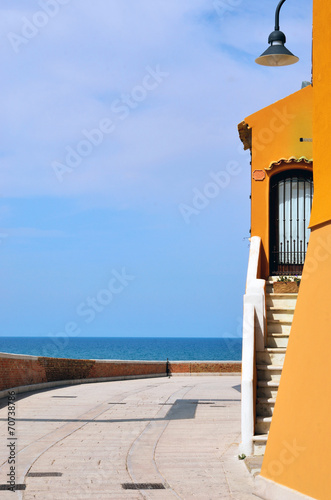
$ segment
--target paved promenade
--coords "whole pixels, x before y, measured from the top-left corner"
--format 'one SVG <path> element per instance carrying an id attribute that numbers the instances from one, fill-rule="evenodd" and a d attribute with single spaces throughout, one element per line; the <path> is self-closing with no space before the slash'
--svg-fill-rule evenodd
<path id="1" fill-rule="evenodd" d="M 240 376 L 176 376 L 171 378 L 157 378 L 67 386 L 34 393 L 18 395 L 16 403 L 15 440 L 10 438 L 7 426 L 8 412 L 7 401 L 0 400 L 0 485 L 6 484 L 10 470 L 8 459 L 11 450 L 15 460 L 15 483 L 24 489 L 15 492 L 0 491 L 1 500 L 20 498 L 25 500 L 106 499 L 141 499 L 258 500 L 253 494 L 253 481 L 242 461 L 237 459 L 240 434 Z"/>

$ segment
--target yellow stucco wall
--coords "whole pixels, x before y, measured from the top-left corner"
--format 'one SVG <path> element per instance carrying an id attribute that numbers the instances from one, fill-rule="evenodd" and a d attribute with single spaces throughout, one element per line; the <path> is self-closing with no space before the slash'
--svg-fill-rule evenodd
<path id="1" fill-rule="evenodd" d="M 278 162 L 282 159 L 294 158 L 299 159 L 303 157 L 312 160 L 312 142 L 306 141 L 312 139 L 312 87 L 309 86 L 247 117 L 245 122 L 251 130 L 252 138 L 252 154 L 251 177 L 252 186 L 251 209 L 251 236 L 261 236 L 262 242 L 262 277 L 267 278 L 269 274 L 269 197 L 270 181 L 273 175 L 288 169 L 311 169 L 312 165 L 305 162 L 282 163 L 278 165 L 270 167 L 273 162 Z M 265 171 L 265 180 L 254 180 L 253 172 L 260 170 Z M 301 138 L 306 140 L 301 143 Z"/>
<path id="2" fill-rule="evenodd" d="M 331 3 L 324 0 L 314 0 L 314 48 L 313 129 L 314 179 L 315 190 L 311 223 L 312 230 L 301 284 L 282 375 L 261 474 L 263 477 L 319 500 L 329 500 L 331 496 L 330 452 L 331 448 L 331 372 L 330 368 L 331 350 L 331 294 L 330 290 L 331 274 L 331 175 L 329 159 L 329 125 L 331 118 Z"/>
<path id="3" fill-rule="evenodd" d="M 314 226 L 331 220 L 331 205 L 330 201 L 331 193 L 330 142 L 331 92 L 331 2 L 323 0 L 314 0 L 314 47 L 313 58 L 314 64 L 313 73 L 314 85 L 313 98 L 314 104 L 313 125 L 314 141 L 313 145 L 317 168 L 315 183 L 315 192 L 313 209 L 310 225 Z"/>

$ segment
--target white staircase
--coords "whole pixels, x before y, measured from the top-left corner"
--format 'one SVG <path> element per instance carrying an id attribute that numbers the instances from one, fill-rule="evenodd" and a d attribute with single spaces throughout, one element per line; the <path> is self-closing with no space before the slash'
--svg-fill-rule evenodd
<path id="1" fill-rule="evenodd" d="M 297 293 L 283 294 L 274 293 L 273 287 L 273 283 L 276 278 L 269 278 L 266 285 L 267 344 L 263 351 L 256 351 L 257 384 L 255 434 L 253 438 L 254 451 L 254 455 L 263 455 L 264 453 L 277 394 L 286 351 L 295 307 L 297 299 Z"/>

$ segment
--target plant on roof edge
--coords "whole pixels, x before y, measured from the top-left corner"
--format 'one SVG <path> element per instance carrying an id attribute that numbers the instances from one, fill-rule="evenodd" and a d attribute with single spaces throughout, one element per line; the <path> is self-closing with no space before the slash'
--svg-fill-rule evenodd
<path id="1" fill-rule="evenodd" d="M 301 281 L 301 278 L 297 276 L 299 275 L 292 276 L 280 275 L 282 276 L 278 276 L 278 278 L 276 282 L 281 283 L 297 283 L 297 285 L 299 285 Z"/>

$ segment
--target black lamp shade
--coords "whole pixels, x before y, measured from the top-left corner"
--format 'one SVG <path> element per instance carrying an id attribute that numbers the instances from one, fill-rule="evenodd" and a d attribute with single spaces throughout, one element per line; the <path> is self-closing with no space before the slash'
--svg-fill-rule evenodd
<path id="1" fill-rule="evenodd" d="M 284 66 L 293 64 L 297 62 L 299 58 L 293 55 L 285 46 L 286 41 L 286 37 L 284 33 L 278 29 L 276 29 L 269 35 L 268 42 L 271 46 L 258 58 L 254 61 L 258 64 L 266 66 Z"/>
<path id="2" fill-rule="evenodd" d="M 294 55 L 282 44 L 272 44 L 263 54 L 255 60 L 256 63 L 261 65 L 268 66 L 284 66 L 293 64 L 299 61 L 299 58 Z"/>

